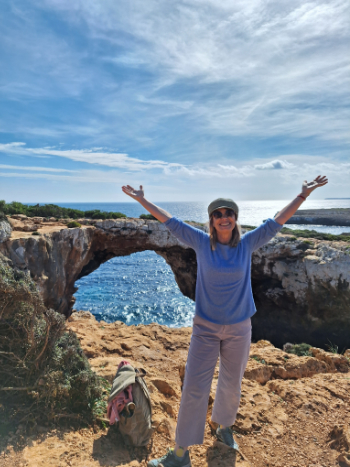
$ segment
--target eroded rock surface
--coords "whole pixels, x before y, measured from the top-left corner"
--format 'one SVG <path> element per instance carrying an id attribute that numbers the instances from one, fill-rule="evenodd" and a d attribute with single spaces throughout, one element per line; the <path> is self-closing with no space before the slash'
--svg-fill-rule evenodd
<path id="1" fill-rule="evenodd" d="M 193 465 L 252 467 L 275 466 L 337 465 L 337 458 L 350 452 L 347 442 L 348 432 L 336 426 L 347 427 L 350 421 L 350 360 L 343 356 L 334 354 L 315 348 L 311 349 L 312 357 L 300 357 L 284 352 L 265 340 L 252 345 L 248 365 L 243 379 L 241 404 L 234 429 L 242 452 L 238 457 L 214 440 L 213 431 L 216 427 L 211 421 L 211 411 L 214 400 L 218 374 L 218 364 L 215 371 L 208 408 L 204 445 L 192 448 Z M 154 455 L 160 454 L 173 439 L 180 400 L 183 375 L 192 328 L 171 329 L 155 324 L 150 325 L 128 326 L 119 322 L 111 324 L 96 321 L 88 312 L 73 313 L 67 326 L 78 334 L 84 351 L 90 356 L 90 362 L 95 370 L 111 382 L 114 376 L 117 364 L 122 359 L 126 359 L 147 371 L 147 383 L 150 389 L 154 410 Z M 270 372 L 270 377 L 262 379 L 258 368 L 267 368 Z"/>
<path id="2" fill-rule="evenodd" d="M 216 441 L 213 434 L 216 427 L 211 421 L 211 415 L 218 375 L 218 366 L 215 372 L 208 407 L 204 444 L 191 447 L 192 466 L 197 467 L 312 467 L 343 467 L 350 458 L 350 371 L 349 359 L 313 348 L 313 357 L 298 357 L 284 352 L 265 340 L 251 346 L 250 359 L 243 379 L 241 403 L 234 428 L 240 448 L 240 455 L 235 453 Z M 66 325 L 77 334 L 94 370 L 111 383 L 119 362 L 125 359 L 147 372 L 146 380 L 150 390 L 154 411 L 154 434 L 152 444 L 146 449 L 127 449 L 123 443 L 116 426 L 103 430 L 83 429 L 77 432 L 73 429 L 49 431 L 43 427 L 39 427 L 38 434 L 25 442 L 21 449 L 10 447 L 15 445 L 15 436 L 7 440 L 7 457 L 0 456 L 0 467 L 12 467 L 20 464 L 29 466 L 46 467 L 48 457 L 52 467 L 93 467 L 106 466 L 145 467 L 148 459 L 161 456 L 174 442 L 174 434 L 181 395 L 181 387 L 192 328 L 173 329 L 154 324 L 150 325 L 128 326 L 120 322 L 113 323 L 97 322 L 89 312 L 72 313 Z"/>
<path id="3" fill-rule="evenodd" d="M 281 346 L 286 342 L 307 342 L 315 346 L 323 347 L 330 342 L 342 348 L 349 346 L 350 326 L 350 248 L 347 242 L 331 242 L 312 239 L 299 239 L 286 235 L 280 235 L 254 253 L 252 263 L 252 285 L 258 312 L 253 318 L 253 339 L 269 339 L 276 345 Z M 16 267 L 28 270 L 37 284 L 47 306 L 69 316 L 74 305 L 75 281 L 97 269 L 104 262 L 116 256 L 123 256 L 146 250 L 152 250 L 163 257 L 171 267 L 180 289 L 184 295 L 194 299 L 197 266 L 195 252 L 181 243 L 159 222 L 150 220 L 128 219 L 93 221 L 94 225 L 84 225 L 80 228 L 68 229 L 64 223 L 51 220 L 43 222 L 39 217 L 35 225 L 39 235 L 34 235 L 29 231 L 15 231 L 10 238 L 0 244 L 0 252 L 12 260 Z M 18 222 L 30 222 L 18 218 Z"/>
<path id="4" fill-rule="evenodd" d="M 7 240 L 11 237 L 12 229 L 11 224 L 5 219 L 1 219 L 0 217 L 0 243 L 1 243 Z"/>

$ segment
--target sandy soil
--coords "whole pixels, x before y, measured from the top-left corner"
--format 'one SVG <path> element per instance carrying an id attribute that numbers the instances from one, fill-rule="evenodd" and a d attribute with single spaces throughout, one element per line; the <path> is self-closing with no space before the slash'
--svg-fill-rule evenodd
<path id="1" fill-rule="evenodd" d="M 236 438 L 240 446 L 240 453 L 236 454 L 217 441 L 213 435 L 210 417 L 217 379 L 217 369 L 214 378 L 208 409 L 204 445 L 191 447 L 192 466 L 197 467 L 264 467 L 268 466 L 285 467 L 350 467 L 350 368 L 348 359 L 316 349 L 313 357 L 296 357 L 275 348 L 266 341 L 261 341 L 251 347 L 251 355 L 242 385 L 242 400 L 235 427 Z M 191 332 L 191 328 L 173 329 L 158 325 L 138 326 L 127 326 L 119 322 L 111 324 L 99 323 L 87 312 L 80 312 L 72 315 L 67 325 L 78 334 L 82 346 L 95 370 L 111 382 L 120 359 L 127 359 L 137 367 L 145 369 L 147 373 L 146 381 L 150 390 L 154 408 L 154 434 L 152 444 L 146 448 L 126 449 L 115 425 L 106 429 L 92 428 L 76 430 L 72 428 L 50 430 L 46 427 L 39 427 L 31 437 L 25 437 L 21 430 L 1 440 L 0 467 L 64 467 L 68 466 L 85 467 L 146 466 L 148 459 L 161 456 L 173 444 L 174 434 L 181 393 L 181 385 Z"/>

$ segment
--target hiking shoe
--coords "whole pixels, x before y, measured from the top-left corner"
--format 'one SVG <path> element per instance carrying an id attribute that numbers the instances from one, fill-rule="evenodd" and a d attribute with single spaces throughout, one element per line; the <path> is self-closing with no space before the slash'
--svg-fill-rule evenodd
<path id="1" fill-rule="evenodd" d="M 218 427 L 216 431 L 216 433 L 217 439 L 226 445 L 239 452 L 239 448 L 233 437 L 233 432 L 231 428 L 230 427 L 222 428 Z"/>
<path id="2" fill-rule="evenodd" d="M 191 467 L 191 461 L 189 455 L 189 451 L 187 450 L 183 458 L 180 458 L 176 456 L 173 449 L 169 449 L 166 455 L 160 458 L 152 460 L 147 464 L 147 467 Z"/>

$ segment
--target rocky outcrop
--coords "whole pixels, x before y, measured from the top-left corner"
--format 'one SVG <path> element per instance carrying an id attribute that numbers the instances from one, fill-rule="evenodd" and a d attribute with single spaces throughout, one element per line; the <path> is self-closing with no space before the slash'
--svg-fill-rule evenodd
<path id="1" fill-rule="evenodd" d="M 10 224 L 7 219 L 1 219 L 0 217 L 0 243 L 1 243 L 9 239 L 11 235 L 12 231 L 11 225 Z"/>
<path id="2" fill-rule="evenodd" d="M 297 224 L 316 225 L 339 226 L 350 226 L 350 209 L 346 208 L 334 208 L 332 209 L 321 209 L 301 210 L 297 210 L 295 214 L 285 223 L 290 224 Z"/>
<path id="3" fill-rule="evenodd" d="M 253 318 L 256 339 L 261 339 L 266 337 L 279 347 L 285 342 L 307 342 L 313 345 L 324 347 L 333 343 L 342 348 L 350 346 L 350 244 L 345 242 L 332 242 L 309 239 L 295 239 L 285 236 L 279 236 L 254 253 L 252 261 L 252 282 L 254 296 L 258 312 Z"/>
<path id="4" fill-rule="evenodd" d="M 349 402 L 350 386 L 349 373 L 331 369 L 328 364 L 315 357 L 296 357 L 274 347 L 267 341 L 252 344 L 247 370 L 242 381 L 242 395 L 239 409 L 234 427 L 236 440 L 240 449 L 238 453 L 214 439 L 216 425 L 211 419 L 218 374 L 218 365 L 215 369 L 207 410 L 203 445 L 190 446 L 192 467 L 253 467 L 276 466 L 292 467 L 331 466 L 346 467 L 350 456 L 350 419 Z M 118 364 L 126 359 L 136 367 L 144 369 L 153 407 L 153 431 L 152 442 L 145 448 L 131 448 L 125 445 L 116 425 L 109 426 L 107 420 L 105 429 L 98 426 L 74 428 L 75 419 L 61 427 L 33 426 L 29 438 L 25 437 L 25 422 L 15 432 L 0 437 L 0 467 L 27 466 L 47 466 L 49 458 L 51 467 L 73 466 L 78 467 L 115 466 L 134 467 L 146 467 L 149 460 L 162 456 L 173 443 L 180 401 L 184 367 L 190 342 L 191 328 L 176 329 L 153 324 L 149 325 L 128 326 L 120 322 L 113 323 L 97 322 L 89 312 L 72 313 L 67 323 L 67 328 L 76 333 L 93 369 L 111 383 Z M 252 373 L 252 368 L 270 366 L 287 369 L 284 378 L 272 375 L 263 385 Z M 287 375 L 290 363 L 295 369 L 294 373 Z M 315 369 L 306 374 L 305 367 Z M 331 359 L 333 354 L 326 353 Z"/>
<path id="5" fill-rule="evenodd" d="M 339 370 L 328 363 L 336 356 L 316 348 L 315 357 L 297 357 L 276 348 L 267 341 L 261 341 L 251 346 L 250 358 L 242 383 L 242 395 L 239 409 L 234 427 L 236 440 L 240 448 L 239 454 L 216 440 L 214 433 L 216 425 L 211 418 L 218 376 L 218 364 L 215 369 L 207 410 L 203 445 L 191 446 L 190 454 L 193 467 L 253 467 L 276 466 L 292 467 L 331 466 L 345 467 L 350 456 L 350 392 L 349 367 Z M 16 433 L 0 437 L 0 467 L 27 466 L 47 466 L 49 458 L 51 467 L 71 466 L 80 467 L 113 466 L 120 465 L 127 467 L 146 467 L 148 461 L 163 455 L 169 446 L 173 445 L 185 365 L 192 328 L 169 328 L 155 324 L 134 326 L 128 326 L 120 322 L 110 324 L 99 322 L 88 312 L 72 313 L 67 323 L 67 329 L 76 333 L 93 369 L 111 383 L 118 364 L 126 359 L 136 367 L 144 369 L 153 407 L 153 434 L 151 443 L 145 448 L 131 449 L 124 444 L 117 426 L 95 427 L 74 428 L 74 418 L 62 427 L 56 426 L 52 429 L 42 426 L 33 427 L 30 438 L 25 439 L 25 423 L 19 426 Z M 265 367 L 280 369 L 282 376 L 272 374 L 261 383 L 260 376 L 263 372 L 256 369 Z"/>
<path id="6" fill-rule="evenodd" d="M 196 259 L 194 251 L 183 245 L 169 233 L 165 226 L 157 221 L 137 219 L 122 219 L 116 220 L 95 221 L 93 225 L 87 225 L 80 228 L 68 229 L 64 223 L 49 222 L 37 227 L 38 235 L 34 236 L 26 229 L 21 232 L 16 231 L 11 239 L 1 244 L 0 252 L 12 260 L 13 264 L 20 269 L 29 270 L 32 277 L 36 282 L 46 305 L 68 316 L 74 303 L 75 283 L 79 278 L 89 274 L 96 269 L 103 263 L 116 256 L 124 256 L 146 250 L 153 250 L 165 258 L 172 268 L 181 291 L 194 300 L 194 293 L 196 277 Z M 27 223 L 21 219 L 20 222 Z"/>
<path id="7" fill-rule="evenodd" d="M 332 465 L 336 465 L 336 458 L 350 452 L 350 446 L 338 443 L 334 432 L 340 420 L 345 427 L 350 420 L 348 405 L 350 401 L 350 363 L 347 358 L 315 348 L 310 350 L 313 356 L 301 357 L 284 352 L 265 340 L 251 345 L 250 356 L 243 380 L 241 402 L 234 429 L 238 434 L 236 438 L 240 446 L 241 455 L 234 459 L 233 453 L 216 443 L 213 434 L 217 425 L 211 421 L 211 414 L 216 395 L 218 376 L 218 364 L 215 370 L 209 400 L 204 445 L 192 448 L 193 466 L 207 465 L 211 467 L 235 465 L 239 467 L 270 465 L 298 466 L 307 465 L 324 465 L 324 458 Z M 180 400 L 184 370 L 192 328 L 171 329 L 155 324 L 150 325 L 128 326 L 120 322 L 109 324 L 102 322 L 98 323 L 89 312 L 77 312 L 69 318 L 68 327 L 78 334 L 84 352 L 88 355 L 92 367 L 107 380 L 112 381 L 119 360 L 126 359 L 136 366 L 145 370 L 147 374 L 146 381 L 149 387 L 154 410 L 154 422 L 153 453 L 164 439 L 173 440 Z M 306 463 L 304 459 L 312 459 L 313 463 Z"/>
<path id="8" fill-rule="evenodd" d="M 253 318 L 253 339 L 267 339 L 280 347 L 286 342 L 307 342 L 315 346 L 324 347 L 331 342 L 340 348 L 349 347 L 350 333 L 350 245 L 345 242 L 329 242 L 311 239 L 298 239 L 294 237 L 278 235 L 275 239 L 254 253 L 252 263 L 252 279 L 253 291 L 258 311 Z M 104 262 L 112 258 L 151 249 L 163 257 L 171 267 L 182 293 L 195 300 L 196 258 L 194 251 L 181 243 L 171 235 L 164 225 L 156 221 L 137 219 L 120 219 L 116 220 L 96 221 L 94 226 L 85 225 L 81 228 L 69 229 L 63 224 L 51 222 L 50 227 L 38 227 L 39 235 L 34 236 L 29 232 L 14 232 L 12 238 L 0 244 L 0 252 L 12 260 L 15 266 L 28 271 L 37 283 L 46 305 L 69 316 L 74 303 L 75 281 L 97 269 Z"/>

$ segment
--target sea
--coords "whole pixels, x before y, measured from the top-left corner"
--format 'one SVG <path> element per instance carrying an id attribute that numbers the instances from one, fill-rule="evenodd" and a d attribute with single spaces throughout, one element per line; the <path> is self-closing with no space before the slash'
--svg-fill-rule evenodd
<path id="1" fill-rule="evenodd" d="M 164 259 L 152 251 L 144 251 L 124 257 L 116 257 L 103 264 L 95 271 L 75 283 L 79 290 L 75 293 L 76 300 L 74 308 L 78 310 L 88 310 L 99 320 L 107 322 L 121 321 L 129 325 L 134 324 L 148 324 L 154 322 L 171 327 L 191 326 L 194 313 L 194 302 L 181 294 L 170 267 L 166 263 Z M 273 201 L 258 201 L 242 201 L 238 202 L 240 210 L 239 220 L 242 225 L 258 226 L 267 218 L 272 217 L 287 204 L 289 200 Z M 171 214 L 184 220 L 191 220 L 201 222 L 207 222 L 207 206 L 200 202 L 155 202 Z M 98 209 L 102 211 L 122 212 L 129 217 L 138 217 L 142 214 L 147 212 L 142 206 L 135 202 L 123 203 L 54 203 L 62 206 L 83 210 Z M 307 202 L 307 209 L 338 208 L 350 208 L 350 199 L 318 200 L 313 200 L 309 198 Z M 292 229 L 313 229 L 317 231 L 338 234 L 345 232 L 350 232 L 350 227 L 309 225 L 286 225 Z"/>

